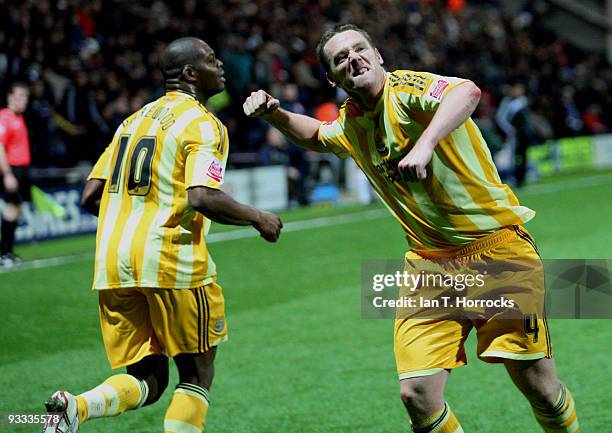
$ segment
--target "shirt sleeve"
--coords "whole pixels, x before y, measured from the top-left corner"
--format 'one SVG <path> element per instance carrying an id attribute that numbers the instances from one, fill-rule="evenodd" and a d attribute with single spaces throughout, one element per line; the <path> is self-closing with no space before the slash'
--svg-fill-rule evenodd
<path id="1" fill-rule="evenodd" d="M 448 77 L 424 72 L 402 71 L 397 71 L 392 74 L 392 86 L 395 80 L 398 86 L 397 96 L 403 107 L 409 112 L 431 113 L 435 112 L 446 94 L 454 88 L 463 83 L 469 82 L 469 80 L 453 77 Z"/>
<path id="2" fill-rule="evenodd" d="M 332 152 L 341 158 L 345 158 L 348 154 L 345 145 L 346 137 L 343 126 L 343 120 L 344 116 L 341 114 L 338 119 L 330 122 L 322 122 L 318 131 L 318 141 L 321 143 Z"/>
<path id="3" fill-rule="evenodd" d="M 201 117 L 191 122 L 182 134 L 182 141 L 186 155 L 185 168 L 185 189 L 197 186 L 203 186 L 216 189 L 220 189 L 223 184 L 227 159 L 227 130 L 218 120 Z"/>
<path id="4" fill-rule="evenodd" d="M 95 179 L 106 180 L 108 179 L 110 170 L 109 165 L 109 155 L 111 154 L 110 150 L 111 146 L 108 146 L 101 155 L 98 159 L 88 177 L 87 180 Z"/>

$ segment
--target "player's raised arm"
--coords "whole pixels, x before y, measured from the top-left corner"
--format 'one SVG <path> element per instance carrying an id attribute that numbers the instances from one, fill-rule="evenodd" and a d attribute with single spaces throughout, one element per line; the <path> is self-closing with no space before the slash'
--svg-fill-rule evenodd
<path id="1" fill-rule="evenodd" d="M 279 237 L 282 226 L 282 221 L 278 216 L 270 212 L 264 211 L 239 203 L 221 190 L 202 186 L 197 186 L 188 189 L 188 199 L 191 206 L 196 210 L 212 220 L 221 224 L 242 225 L 250 225 L 260 232 L 261 236 L 266 240 L 270 242 L 275 242 Z"/>
<path id="2" fill-rule="evenodd" d="M 329 152 L 331 150 L 318 141 L 318 133 L 321 122 L 311 117 L 291 112 L 280 107 L 280 101 L 262 90 L 253 93 L 244 101 L 243 108 L 245 114 L 250 117 L 260 117 L 284 134 L 289 140 L 298 145 L 319 152 Z"/>
<path id="3" fill-rule="evenodd" d="M 429 125 L 421 135 L 419 141 L 427 141 L 431 143 L 435 143 L 434 146 L 454 130 L 465 122 L 472 115 L 478 104 L 480 99 L 481 93 L 480 89 L 471 81 L 467 81 L 450 90 L 443 98 L 438 108 Z"/>
<path id="4" fill-rule="evenodd" d="M 448 91 L 441 101 L 430 123 L 421 135 L 413 148 L 398 164 L 398 168 L 404 172 L 406 177 L 411 180 L 424 180 L 427 176 L 426 166 L 430 162 L 434 150 L 438 143 L 469 119 L 479 103 L 481 91 L 472 81 L 466 81 Z"/>

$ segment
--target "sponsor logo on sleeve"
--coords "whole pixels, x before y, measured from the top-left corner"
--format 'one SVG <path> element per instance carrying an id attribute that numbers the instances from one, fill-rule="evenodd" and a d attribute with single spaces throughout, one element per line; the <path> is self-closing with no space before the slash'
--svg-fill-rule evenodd
<path id="1" fill-rule="evenodd" d="M 449 85 L 448 81 L 442 80 L 437 80 L 436 84 L 431 92 L 430 91 L 430 96 L 434 98 L 439 100 L 441 97 L 444 91 Z"/>
<path id="2" fill-rule="evenodd" d="M 217 160 L 213 160 L 208 168 L 207 172 L 207 176 L 211 178 L 217 182 L 221 182 L 222 181 L 223 173 L 223 168 L 222 164 L 218 161 Z"/>

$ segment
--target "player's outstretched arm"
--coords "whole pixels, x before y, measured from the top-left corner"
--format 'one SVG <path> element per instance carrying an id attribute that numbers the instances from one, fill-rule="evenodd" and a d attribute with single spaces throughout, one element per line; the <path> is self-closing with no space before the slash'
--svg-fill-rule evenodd
<path id="1" fill-rule="evenodd" d="M 93 178 L 88 180 L 84 187 L 81 199 L 81 206 L 89 213 L 95 216 L 99 215 L 100 202 L 104 189 L 105 184 L 105 180 L 101 179 Z"/>
<path id="2" fill-rule="evenodd" d="M 282 226 L 282 222 L 278 216 L 270 212 L 264 211 L 239 203 L 222 191 L 215 189 L 202 186 L 194 187 L 188 189 L 188 199 L 191 206 L 196 210 L 215 222 L 232 225 L 250 225 L 260 232 L 261 236 L 266 240 L 270 242 L 275 242 L 279 237 Z"/>
<path id="3" fill-rule="evenodd" d="M 260 117 L 284 134 L 292 142 L 302 147 L 319 152 L 329 152 L 330 150 L 321 144 L 318 139 L 318 132 L 321 122 L 311 117 L 291 112 L 281 108 L 279 100 L 273 97 L 263 90 L 251 93 L 242 106 L 245 114 L 250 117 Z"/>

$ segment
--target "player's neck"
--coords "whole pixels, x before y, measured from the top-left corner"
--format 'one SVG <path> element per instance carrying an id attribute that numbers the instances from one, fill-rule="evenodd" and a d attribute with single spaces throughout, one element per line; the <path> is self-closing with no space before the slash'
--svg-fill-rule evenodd
<path id="1" fill-rule="evenodd" d="M 386 73 L 378 84 L 367 91 L 363 92 L 347 92 L 352 99 L 356 100 L 362 109 L 366 111 L 370 111 L 374 110 L 383 92 L 386 79 Z"/>
<path id="2" fill-rule="evenodd" d="M 204 104 L 206 103 L 207 97 L 198 91 L 196 87 L 182 82 L 174 82 L 169 79 L 166 83 L 166 92 L 181 92 L 193 97 L 201 103 Z"/>

